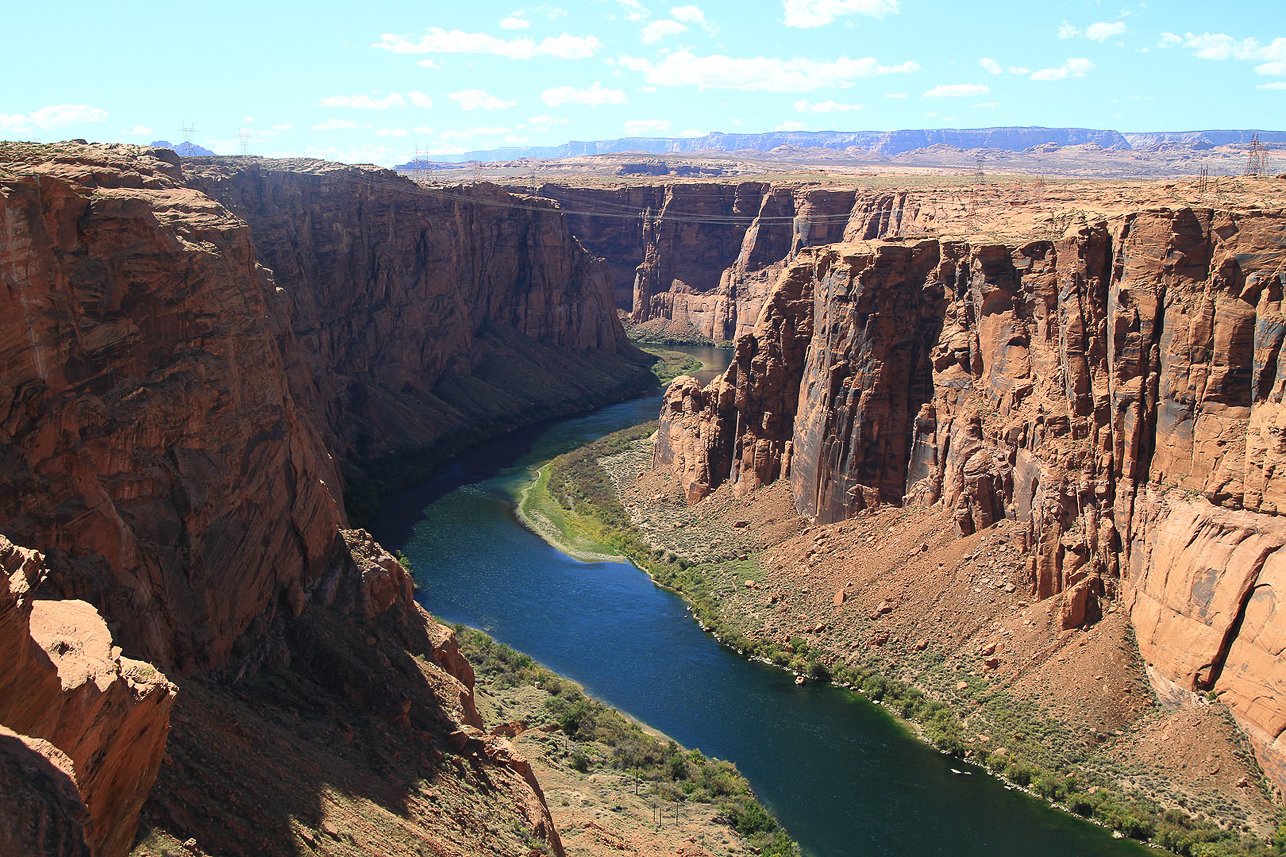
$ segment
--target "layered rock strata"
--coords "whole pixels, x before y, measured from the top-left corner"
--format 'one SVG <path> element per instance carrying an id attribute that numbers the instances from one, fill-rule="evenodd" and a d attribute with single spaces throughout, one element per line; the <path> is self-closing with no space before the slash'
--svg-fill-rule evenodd
<path id="1" fill-rule="evenodd" d="M 733 368 L 703 390 L 681 378 L 666 392 L 655 464 L 671 469 L 694 501 L 727 480 L 746 490 L 788 475 L 796 505 L 807 518 L 828 523 L 880 504 L 906 502 L 936 506 L 966 535 L 1006 517 L 1020 520 L 1030 589 L 1038 599 L 1065 593 L 1064 623 L 1095 621 L 1101 599 L 1122 596 L 1131 604 L 1141 652 L 1158 677 L 1189 691 L 1213 691 L 1226 700 L 1281 783 L 1286 689 L 1281 688 L 1283 619 L 1276 614 L 1280 432 L 1282 410 L 1281 301 L 1286 279 L 1286 218 L 1280 212 L 1155 209 L 1081 228 L 1059 240 L 1014 246 L 931 240 L 836 246 L 804 253 L 784 274 L 751 334 L 739 340 Z M 777 355 L 757 372 L 747 370 L 743 355 Z"/>
<path id="2" fill-rule="evenodd" d="M 162 753 L 171 688 L 153 667 L 121 657 L 121 649 L 184 677 L 196 674 L 243 682 L 260 670 L 288 671 L 348 700 L 356 714 L 424 732 L 426 745 L 446 743 L 445 733 L 478 727 L 469 668 L 450 635 L 418 611 L 406 572 L 367 536 L 345 530 L 344 484 L 388 460 L 403 478 L 420 471 L 402 464 L 436 459 L 490 434 L 619 398 L 652 382 L 643 357 L 626 342 L 614 311 L 608 268 L 579 247 L 552 205 L 524 203 L 493 188 L 425 190 L 386 171 L 307 162 L 203 161 L 188 171 L 166 150 L 75 144 L 2 144 L 0 152 L 0 533 L 45 554 L 44 593 L 83 601 L 30 603 L 31 575 L 4 614 L 30 618 L 33 643 L 21 634 L 0 690 L 0 724 L 47 742 L 67 757 L 90 817 L 85 839 L 95 854 L 119 855 L 132 844 L 135 818 Z M 531 835 L 560 850 L 548 813 L 520 758 L 484 741 L 469 758 L 484 778 L 504 778 Z M 334 641 L 365 641 L 354 628 L 381 622 L 396 627 L 400 648 L 352 661 Z"/>
<path id="3" fill-rule="evenodd" d="M 0 531 L 46 553 L 52 591 L 96 604 L 127 651 L 179 672 L 217 668 L 248 655 L 269 624 L 298 614 L 304 591 L 322 574 L 346 518 L 340 490 L 372 463 L 398 456 L 441 457 L 484 436 L 620 397 L 647 384 L 649 375 L 620 331 L 605 267 L 577 247 L 556 210 L 521 204 L 496 189 L 431 193 L 386 171 L 319 164 L 205 161 L 186 175 L 171 152 L 122 147 L 12 145 L 0 181 L 0 279 L 0 377 L 8 397 L 0 412 Z"/>
<path id="4" fill-rule="evenodd" d="M 714 341 L 731 341 L 750 331 L 780 271 L 800 249 L 849 240 L 865 240 L 920 231 L 932 216 L 916 195 L 901 192 L 779 185 L 761 182 L 717 183 L 676 183 L 606 189 L 544 184 L 537 193 L 555 200 L 567 212 L 570 229 L 589 250 L 610 260 L 618 306 L 629 311 L 633 323 L 664 322 L 690 326 L 696 333 Z"/>
<path id="5" fill-rule="evenodd" d="M 47 573 L 39 553 L 15 546 L 0 535 L 0 693 L 0 724 L 4 729 L 6 794 L 0 843 L 8 836 L 46 836 L 40 851 L 16 848 L 5 853 L 78 853 L 80 840 L 98 857 L 120 857 L 128 852 L 134 841 L 138 813 L 156 777 L 164 750 L 175 689 L 152 665 L 122 657 L 98 612 L 86 602 L 36 600 L 32 595 Z M 33 787 L 28 795 L 20 787 L 22 780 Z M 47 788 L 29 781 L 47 781 Z M 48 769 L 36 757 L 47 759 Z"/>

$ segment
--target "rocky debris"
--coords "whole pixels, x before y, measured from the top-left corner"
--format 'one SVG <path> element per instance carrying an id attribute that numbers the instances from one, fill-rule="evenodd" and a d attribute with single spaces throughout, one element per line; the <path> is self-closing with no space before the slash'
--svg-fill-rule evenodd
<path id="1" fill-rule="evenodd" d="M 138 813 L 156 777 L 165 746 L 175 689 L 152 665 L 122 657 L 100 615 L 86 602 L 37 600 L 32 595 L 47 574 L 39 553 L 16 546 L 0 535 L 0 664 L 0 723 L 31 747 L 36 739 L 55 749 L 46 753 L 69 779 L 87 811 L 83 835 L 97 857 L 121 857 L 133 845 Z M 46 796 L 65 809 L 64 790 L 60 785 Z M 12 764 L 22 764 L 19 749 L 10 741 Z M 43 773 L 41 779 L 51 782 L 59 778 Z"/>

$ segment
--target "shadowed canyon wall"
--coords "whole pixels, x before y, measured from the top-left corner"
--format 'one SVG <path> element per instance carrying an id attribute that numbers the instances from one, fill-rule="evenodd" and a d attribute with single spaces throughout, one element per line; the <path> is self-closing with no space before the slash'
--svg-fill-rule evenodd
<path id="1" fill-rule="evenodd" d="M 6 744 L 8 771 L 33 766 L 32 743 L 45 738 L 52 790 L 67 765 L 89 816 L 84 836 L 95 854 L 121 854 L 132 844 L 135 817 L 160 764 L 173 688 L 151 665 L 120 658 L 121 650 L 184 677 L 198 672 L 235 680 L 268 663 L 338 688 L 371 713 L 430 732 L 477 726 L 468 665 L 414 604 L 409 580 L 393 558 L 346 525 L 344 482 L 385 461 L 435 460 L 487 435 L 621 398 L 653 382 L 644 357 L 626 341 L 614 310 L 609 269 L 581 249 L 552 205 L 527 205 L 490 186 L 427 191 L 387 171 L 309 162 L 205 159 L 188 165 L 163 149 L 74 144 L 4 144 L 0 158 L 0 527 L 11 586 L 0 615 L 10 650 L 0 721 L 19 737 Z M 321 615 L 333 624 L 390 622 L 425 666 L 393 677 L 387 658 L 339 675 Z M 562 853 L 543 801 L 522 760 L 466 734 L 464 742 L 522 808 L 520 825 Z M 83 651 L 94 701 L 59 704 L 59 657 Z M 84 813 L 60 799 L 33 807 L 85 827 Z M 36 587 L 43 595 L 84 601 L 31 601 Z M 46 624 L 57 640 L 40 650 Z"/>
<path id="2" fill-rule="evenodd" d="M 618 307 L 629 311 L 632 322 L 670 321 L 716 342 L 731 341 L 750 331 L 782 268 L 801 248 L 920 231 L 923 210 L 916 198 L 903 191 L 810 188 L 755 182 L 676 182 L 652 186 L 590 188 L 548 184 L 539 187 L 539 195 L 556 200 L 566 212 L 570 230 L 592 252 L 610 261 Z"/>
<path id="3" fill-rule="evenodd" d="M 1031 592 L 1040 599 L 1066 593 L 1072 626 L 1097 619 L 1100 598 L 1122 598 L 1131 609 L 1142 655 L 1158 685 L 1219 694 L 1251 737 L 1266 768 L 1278 783 L 1286 782 L 1285 614 L 1278 614 L 1283 442 L 1282 292 L 1286 285 L 1286 217 L 1277 212 L 1154 209 L 1080 228 L 1060 239 L 1013 246 L 932 240 L 859 243 L 804 251 L 782 272 L 751 333 L 739 339 L 732 367 L 704 389 L 681 378 L 666 392 L 655 462 L 673 471 L 694 503 L 726 481 L 742 492 L 787 476 L 800 514 L 823 523 L 848 518 L 880 503 L 936 505 L 966 535 L 1005 517 L 1022 521 Z"/>
<path id="4" fill-rule="evenodd" d="M 304 590 L 327 562 L 343 522 L 340 463 L 364 463 L 402 454 L 452 451 L 479 437 L 624 395 L 645 385 L 647 375 L 614 316 L 607 270 L 578 248 L 555 211 L 514 209 L 501 191 L 486 188 L 432 197 L 389 172 L 307 162 L 275 164 L 203 162 L 188 175 L 161 153 L 94 148 L 54 157 L 36 147 L 4 177 L 0 261 L 0 373 L 6 391 L 0 524 L 15 541 L 45 553 L 53 591 L 97 604 L 127 651 L 181 671 L 223 666 L 243 634 L 259 635 L 272 615 L 298 613 Z"/>

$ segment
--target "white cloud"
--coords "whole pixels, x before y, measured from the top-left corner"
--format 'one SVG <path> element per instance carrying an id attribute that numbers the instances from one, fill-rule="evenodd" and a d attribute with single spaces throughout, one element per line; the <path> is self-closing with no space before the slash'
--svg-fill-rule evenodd
<path id="1" fill-rule="evenodd" d="M 1157 47 L 1168 48 L 1178 46 L 1183 44 L 1184 39 L 1176 34 L 1169 32 L 1163 32 Z"/>
<path id="2" fill-rule="evenodd" d="M 1086 58 L 1069 58 L 1060 67 L 1042 69 L 1031 73 L 1031 79 L 1038 81 L 1052 81 L 1059 80 L 1069 77 L 1083 77 L 1096 66 Z"/>
<path id="3" fill-rule="evenodd" d="M 899 0 L 783 0 L 784 14 L 783 22 L 787 27 L 810 28 L 820 27 L 832 23 L 836 18 L 856 14 L 861 14 L 881 18 L 887 14 L 896 14 L 899 10 Z"/>
<path id="4" fill-rule="evenodd" d="M 329 119 L 321 123 L 310 127 L 312 131 L 326 131 L 357 128 L 357 123 L 353 121 L 342 119 Z"/>
<path id="5" fill-rule="evenodd" d="M 895 73 L 905 73 L 919 70 L 918 64 L 910 61 L 894 66 L 885 66 L 870 57 L 855 60 L 844 57 L 833 60 L 785 59 L 764 57 L 736 58 L 718 54 L 700 57 L 684 49 L 664 55 L 655 63 L 645 59 L 621 57 L 620 62 L 632 70 L 643 72 L 648 83 L 660 86 L 696 86 L 702 88 L 718 88 L 783 92 L 802 92 L 822 88 L 850 86 L 857 79 Z"/>
<path id="6" fill-rule="evenodd" d="M 412 90 L 408 94 L 413 106 L 419 108 L 428 108 L 433 106 L 433 99 L 421 92 Z"/>
<path id="7" fill-rule="evenodd" d="M 979 65 L 988 72 L 994 75 L 998 75 L 1003 74 L 1003 69 L 1001 65 L 993 59 L 989 57 L 984 57 L 979 60 Z"/>
<path id="8" fill-rule="evenodd" d="M 822 113 L 832 113 L 856 111 L 864 108 L 862 104 L 845 104 L 830 100 L 818 103 L 813 103 L 806 100 L 794 101 L 793 107 L 797 112 L 813 114 Z"/>
<path id="9" fill-rule="evenodd" d="M 1276 81 L 1257 85 L 1255 88 L 1267 90 L 1286 90 L 1286 82 L 1282 81 Z"/>
<path id="10" fill-rule="evenodd" d="M 795 121 L 788 121 L 776 127 L 774 131 L 783 132 L 805 131 L 809 128 L 806 123 Z"/>
<path id="11" fill-rule="evenodd" d="M 624 123 L 624 129 L 627 136 L 635 136 L 653 134 L 657 135 L 667 133 L 671 127 L 671 122 L 660 119 L 653 119 L 649 120 L 632 120 Z"/>
<path id="12" fill-rule="evenodd" d="M 649 15 L 648 11 L 639 0 L 618 0 L 619 3 L 627 9 L 625 15 L 626 19 L 632 22 L 637 22 L 645 20 Z"/>
<path id="13" fill-rule="evenodd" d="M 516 13 L 503 19 L 499 23 L 500 27 L 504 29 L 511 30 L 528 29 L 530 26 L 530 22 L 520 16 L 521 13 Z"/>
<path id="14" fill-rule="evenodd" d="M 1123 22 L 1119 21 L 1110 23 L 1105 22 L 1093 23 L 1086 30 L 1084 34 L 1086 38 L 1102 43 L 1108 39 L 1121 35 L 1127 30 L 1127 25 Z"/>
<path id="15" fill-rule="evenodd" d="M 701 9 L 694 5 L 671 7 L 671 15 L 675 20 L 698 25 L 712 35 L 718 33 L 718 28 L 710 23 Z"/>
<path id="16" fill-rule="evenodd" d="M 498 136 L 510 133 L 512 129 L 502 126 L 498 127 L 470 127 L 465 129 L 453 130 L 442 133 L 441 138 L 445 140 L 454 139 L 460 140 L 469 139 L 482 136 Z"/>
<path id="17" fill-rule="evenodd" d="M 1286 76 L 1286 61 L 1279 60 L 1262 64 L 1255 67 L 1255 72 L 1261 75 L 1282 76 Z"/>
<path id="18" fill-rule="evenodd" d="M 406 106 L 406 100 L 399 93 L 391 93 L 381 98 L 375 98 L 366 95 L 352 96 L 331 96 L 322 98 L 317 106 L 380 110 Z"/>
<path id="19" fill-rule="evenodd" d="M 694 23 L 700 26 L 707 27 L 708 23 L 704 13 L 700 8 L 694 5 L 671 7 L 671 15 L 674 19 L 688 23 Z"/>
<path id="20" fill-rule="evenodd" d="M 79 124 L 95 124 L 107 121 L 108 114 L 106 110 L 84 104 L 63 104 L 43 107 L 29 114 L 10 114 L 0 113 L 0 132 L 40 130 L 47 131 Z"/>
<path id="21" fill-rule="evenodd" d="M 567 59 L 580 59 L 592 57 L 603 45 L 596 37 L 577 37 L 564 33 L 557 37 L 544 38 L 535 50 L 538 54 Z"/>
<path id="22" fill-rule="evenodd" d="M 603 45 L 595 36 L 579 37 L 564 33 L 556 37 L 548 37 L 538 43 L 527 37 L 508 39 L 499 38 L 483 33 L 470 33 L 459 30 L 447 30 L 437 27 L 431 27 L 420 37 L 387 33 L 371 46 L 401 54 L 437 53 L 465 53 L 497 55 L 517 59 L 528 59 L 541 55 L 572 59 L 592 57 Z"/>
<path id="23" fill-rule="evenodd" d="M 399 138 L 407 136 L 410 132 L 406 129 L 392 128 L 382 128 L 375 131 L 376 135 L 380 137 L 388 137 Z"/>
<path id="24" fill-rule="evenodd" d="M 426 58 L 417 61 L 415 65 L 430 69 L 440 69 L 441 65 L 436 61 L 430 58 Z"/>
<path id="25" fill-rule="evenodd" d="M 886 93 L 885 96 L 886 98 L 895 99 L 904 99 L 908 97 L 907 93 Z"/>
<path id="26" fill-rule="evenodd" d="M 1000 106 L 1000 102 L 991 101 L 993 102 L 989 102 L 979 103 L 972 105 L 973 108 L 992 109 L 996 107 Z"/>
<path id="27" fill-rule="evenodd" d="M 541 99 L 550 106 L 555 107 L 570 103 L 594 106 L 598 106 L 610 104 L 623 104 L 628 103 L 625 94 L 619 90 L 605 88 L 597 81 L 586 89 L 578 89 L 572 86 L 561 86 L 544 90 L 541 95 Z"/>
<path id="28" fill-rule="evenodd" d="M 447 98 L 458 105 L 462 109 L 467 111 L 482 110 L 500 110 L 515 106 L 517 101 L 507 101 L 493 95 L 481 89 L 470 89 L 448 94 Z"/>
<path id="29" fill-rule="evenodd" d="M 1070 24 L 1068 21 L 1064 20 L 1060 26 L 1058 32 L 1059 39 L 1067 39 L 1074 38 L 1080 35 L 1080 30 L 1076 27 Z"/>
<path id="30" fill-rule="evenodd" d="M 1286 37 L 1279 37 L 1267 44 L 1261 45 L 1254 37 L 1238 40 L 1225 33 L 1205 33 L 1198 35 L 1189 32 L 1181 39 L 1182 46 L 1190 50 L 1199 58 L 1213 60 L 1286 61 Z M 1162 40 L 1163 46 L 1172 46 L 1179 43 L 1175 34 L 1165 33 Z"/>
<path id="31" fill-rule="evenodd" d="M 1013 75 L 1025 75 L 1029 74 L 1031 70 L 1029 68 L 1021 66 L 1010 66 L 1007 71 Z"/>
<path id="32" fill-rule="evenodd" d="M 923 93 L 923 97 L 972 97 L 986 94 L 990 92 L 989 86 L 978 84 L 951 84 L 937 86 Z"/>
<path id="33" fill-rule="evenodd" d="M 137 123 L 132 129 L 124 130 L 120 131 L 122 135 L 139 136 L 151 136 L 155 131 L 151 128 Z"/>
<path id="34" fill-rule="evenodd" d="M 272 126 L 274 131 L 284 131 L 293 130 L 294 128 L 293 124 L 276 124 Z"/>
<path id="35" fill-rule="evenodd" d="M 641 39 L 646 43 L 650 44 L 668 36 L 686 32 L 688 28 L 685 24 L 672 20 L 658 20 L 650 23 L 643 27 L 640 33 Z"/>

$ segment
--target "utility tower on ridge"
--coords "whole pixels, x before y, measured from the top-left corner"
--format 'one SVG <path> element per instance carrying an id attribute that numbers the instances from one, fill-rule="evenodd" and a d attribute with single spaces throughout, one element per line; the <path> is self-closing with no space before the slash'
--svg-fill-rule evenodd
<path id="1" fill-rule="evenodd" d="M 985 157 L 979 154 L 976 159 L 976 169 L 974 176 L 977 183 L 981 184 L 985 184 L 986 182 L 984 166 L 985 162 Z"/>
<path id="2" fill-rule="evenodd" d="M 193 135 L 198 131 L 192 123 L 185 122 L 180 129 L 185 143 L 191 144 Z"/>
<path id="3" fill-rule="evenodd" d="M 240 154 L 243 156 L 250 156 L 250 134 L 249 130 L 245 128 L 241 128 L 238 134 L 238 138 L 240 142 Z"/>
<path id="4" fill-rule="evenodd" d="M 1252 140 L 1245 175 L 1254 178 L 1265 178 L 1269 174 L 1265 147 L 1261 144 L 1258 134 L 1255 134 Z"/>

